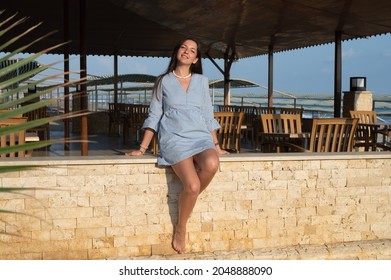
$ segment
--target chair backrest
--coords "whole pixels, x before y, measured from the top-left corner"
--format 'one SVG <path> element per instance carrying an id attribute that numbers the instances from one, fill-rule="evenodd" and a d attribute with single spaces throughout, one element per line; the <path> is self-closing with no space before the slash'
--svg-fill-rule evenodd
<path id="1" fill-rule="evenodd" d="M 215 118 L 218 122 L 220 126 L 219 130 L 217 132 L 219 143 L 221 148 L 227 150 L 233 150 L 240 153 L 240 142 L 241 128 L 244 116 L 244 112 L 215 112 L 214 115 Z"/>
<path id="2" fill-rule="evenodd" d="M 121 122 L 122 120 L 122 115 L 126 110 L 126 105 L 128 104 L 122 103 L 109 103 L 109 118 L 110 122 Z"/>
<path id="3" fill-rule="evenodd" d="M 109 109 L 108 113 L 109 111 L 109 116 L 113 116 L 113 115 L 115 112 L 118 106 L 117 107 L 115 103 L 109 103 Z"/>
<path id="4" fill-rule="evenodd" d="M 11 132 L 0 136 L 0 147 L 10 147 L 22 144 L 25 144 L 26 131 L 27 130 L 23 129 L 15 132 Z M 22 124 L 27 122 L 27 117 L 22 117 L 20 118 L 12 118 L 8 119 L 0 120 L 0 128 L 2 128 Z M 1 153 L 0 157 L 25 157 L 26 155 L 26 151 L 17 151 L 19 152 Z"/>
<path id="5" fill-rule="evenodd" d="M 354 137 L 358 122 L 358 118 L 314 118 L 313 121 L 310 140 L 309 149 L 312 152 L 349 152 L 353 150 L 354 146 Z"/>
<path id="6" fill-rule="evenodd" d="M 31 121 L 39 119 L 46 118 L 47 116 L 47 107 L 45 106 L 30 111 L 23 114 L 23 116 L 28 118 L 28 121 Z"/>
<path id="7" fill-rule="evenodd" d="M 141 127 L 148 116 L 149 110 L 149 105 L 139 104 L 127 104 L 126 109 L 127 116 L 128 120 L 128 125 L 135 127 Z"/>
<path id="8" fill-rule="evenodd" d="M 256 113 L 257 115 L 264 114 L 273 114 L 277 113 L 276 107 L 256 107 Z"/>
<path id="9" fill-rule="evenodd" d="M 236 112 L 244 112 L 243 123 L 244 124 L 245 124 L 248 126 L 254 126 L 254 122 L 256 117 L 255 111 L 256 107 L 254 106 L 237 106 L 236 108 Z"/>
<path id="10" fill-rule="evenodd" d="M 377 123 L 377 118 L 376 111 L 355 111 L 351 110 L 350 113 L 351 118 L 357 118 L 359 119 L 359 123 L 364 124 L 373 124 Z"/>
<path id="11" fill-rule="evenodd" d="M 218 105 L 218 112 L 236 112 L 237 110 L 237 106 L 235 105 Z"/>
<path id="12" fill-rule="evenodd" d="M 261 117 L 263 133 L 302 133 L 301 115 L 295 114 L 261 114 Z"/>
<path id="13" fill-rule="evenodd" d="M 304 109 L 302 108 L 287 108 L 283 107 L 281 108 L 280 109 L 280 113 L 283 114 L 298 114 L 302 117 Z"/>

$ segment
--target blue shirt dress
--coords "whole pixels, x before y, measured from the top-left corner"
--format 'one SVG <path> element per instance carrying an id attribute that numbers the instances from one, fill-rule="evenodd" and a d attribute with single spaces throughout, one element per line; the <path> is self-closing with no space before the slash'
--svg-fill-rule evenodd
<path id="1" fill-rule="evenodd" d="M 177 78 L 171 72 L 163 77 L 158 95 L 154 95 L 150 104 L 148 117 L 143 124 L 143 128 L 150 128 L 158 133 L 159 156 L 157 163 L 161 166 L 173 165 L 185 159 L 193 156 L 207 149 L 216 149 L 210 132 L 219 128 L 219 124 L 214 118 L 214 114 L 209 93 L 208 77 L 198 74 L 193 74 L 187 91 L 186 93 Z"/>

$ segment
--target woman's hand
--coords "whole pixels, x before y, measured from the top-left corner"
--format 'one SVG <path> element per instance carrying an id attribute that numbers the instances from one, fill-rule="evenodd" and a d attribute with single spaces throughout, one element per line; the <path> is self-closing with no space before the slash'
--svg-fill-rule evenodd
<path id="1" fill-rule="evenodd" d="M 124 154 L 127 156 L 140 156 L 145 155 L 143 154 L 147 151 L 148 147 L 149 146 L 143 146 L 141 143 L 140 146 L 139 150 L 132 150 L 129 152 Z"/>
<path id="2" fill-rule="evenodd" d="M 141 156 L 145 154 L 141 151 L 139 150 L 132 150 L 130 151 L 126 153 L 125 152 L 125 156 Z"/>
<path id="3" fill-rule="evenodd" d="M 220 148 L 220 146 L 216 146 L 216 150 L 219 156 L 220 155 L 226 155 L 231 154 L 229 152 Z"/>

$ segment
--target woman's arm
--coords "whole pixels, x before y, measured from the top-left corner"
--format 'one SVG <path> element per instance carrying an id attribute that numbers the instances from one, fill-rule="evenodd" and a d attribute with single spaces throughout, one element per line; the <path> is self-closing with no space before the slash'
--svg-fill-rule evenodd
<path id="1" fill-rule="evenodd" d="M 229 152 L 221 149 L 221 148 L 218 141 L 216 130 L 220 128 L 220 126 L 214 117 L 214 111 L 209 92 L 209 87 L 208 80 L 209 79 L 205 78 L 203 88 L 204 94 L 204 98 L 202 110 L 202 113 L 206 122 L 207 126 L 211 133 L 213 140 L 215 144 L 216 150 L 219 155 L 224 155 L 229 154 Z"/>
<path id="2" fill-rule="evenodd" d="M 143 126 L 144 132 L 142 141 L 138 150 L 133 150 L 125 154 L 126 156 L 130 156 L 143 155 L 146 151 L 154 136 L 154 134 L 158 132 L 160 121 L 162 117 L 163 113 L 163 101 L 162 103 L 163 95 L 161 85 L 157 87 L 158 92 L 154 92 L 150 105 L 148 114 L 148 118 L 144 122 Z"/>
<path id="3" fill-rule="evenodd" d="M 137 156 L 144 155 L 144 154 L 148 148 L 149 145 L 152 140 L 153 137 L 155 132 L 151 129 L 150 128 L 146 128 L 144 132 L 143 138 L 138 150 L 132 150 L 124 154 L 127 156 Z"/>
<path id="4" fill-rule="evenodd" d="M 211 96 L 210 98 L 208 79 L 204 76 L 202 76 L 202 90 L 203 92 L 201 112 L 205 120 L 208 130 L 211 131 L 215 130 L 220 128 L 220 126 L 214 117 L 214 108 L 211 101 Z"/>

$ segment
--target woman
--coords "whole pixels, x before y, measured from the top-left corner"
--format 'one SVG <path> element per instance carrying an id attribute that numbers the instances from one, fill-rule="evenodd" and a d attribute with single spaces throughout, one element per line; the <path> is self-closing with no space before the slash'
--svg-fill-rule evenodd
<path id="1" fill-rule="evenodd" d="M 130 151 L 127 156 L 144 155 L 156 131 L 158 135 L 159 151 L 158 166 L 171 166 L 183 185 L 183 189 L 180 195 L 178 205 L 178 220 L 174 231 L 172 243 L 173 249 L 181 254 L 185 252 L 186 224 L 195 205 L 198 196 L 210 183 L 219 167 L 219 155 L 229 154 L 220 148 L 216 134 L 219 125 L 215 119 L 209 93 L 208 79 L 202 75 L 201 54 L 198 43 L 192 39 L 186 39 L 175 46 L 168 68 L 165 73 L 158 77 L 154 87 L 154 93 L 149 110 L 149 115 L 143 125 L 144 135 L 139 150 Z"/>

